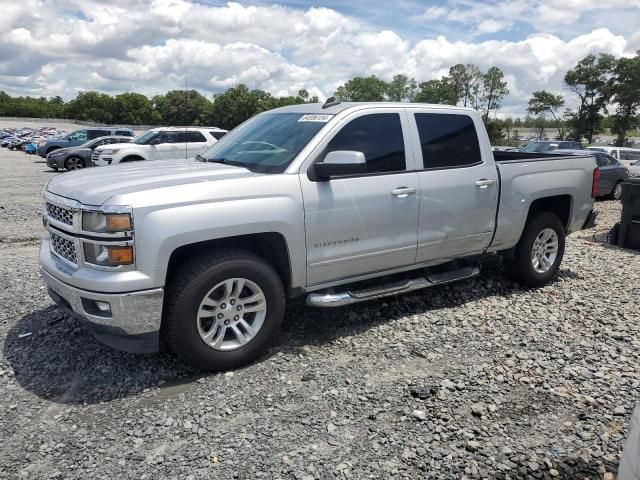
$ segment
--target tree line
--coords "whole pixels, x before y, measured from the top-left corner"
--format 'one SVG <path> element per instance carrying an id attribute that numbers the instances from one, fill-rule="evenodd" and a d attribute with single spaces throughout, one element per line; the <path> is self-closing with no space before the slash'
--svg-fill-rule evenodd
<path id="1" fill-rule="evenodd" d="M 557 131 L 559 139 L 578 139 L 585 138 L 591 144 L 595 135 L 608 128 L 616 137 L 616 145 L 622 146 L 628 143 L 628 133 L 640 126 L 640 50 L 632 58 L 616 58 L 611 54 L 588 55 L 564 75 L 564 82 L 568 90 L 577 102 L 578 108 L 561 110 L 565 105 L 565 97 L 543 90 L 534 92 L 529 102 L 528 112 L 551 121 Z"/>
<path id="2" fill-rule="evenodd" d="M 75 98 L 65 103 L 61 97 L 46 98 L 22 97 L 12 97 L 0 90 L 0 116 L 74 119 L 109 124 L 138 125 L 205 125 L 231 129 L 258 113 L 278 107 L 309 102 L 314 103 L 319 102 L 318 97 L 312 96 L 305 90 L 300 90 L 296 96 L 288 96 L 276 97 L 265 91 L 257 89 L 251 90 L 246 85 L 240 84 L 210 99 L 195 90 L 175 90 L 149 98 L 139 93 L 127 92 L 113 96 L 95 91 L 79 92 Z"/>
<path id="3" fill-rule="evenodd" d="M 458 105 L 474 108 L 481 113 L 493 142 L 518 140 L 518 127 L 535 128 L 541 137 L 548 128 L 556 129 L 558 139 L 586 139 L 590 144 L 597 134 L 609 128 L 616 135 L 618 146 L 628 143 L 628 133 L 640 126 L 640 51 L 632 58 L 616 58 L 610 54 L 588 55 L 564 75 L 566 94 L 575 100 L 569 103 L 564 95 L 542 90 L 534 92 L 528 104 L 528 116 L 524 119 L 497 119 L 495 115 L 509 91 L 502 71 L 494 65 L 484 72 L 474 64 L 458 64 L 451 67 L 445 76 L 420 83 L 406 74 L 397 74 L 388 82 L 374 75 L 354 77 L 336 89 L 334 96 L 340 101 L 378 101 L 415 102 Z M 67 118 L 111 124 L 142 125 L 212 125 L 231 129 L 257 113 L 282 106 L 319 101 L 304 88 L 294 96 L 274 96 L 268 92 L 241 84 L 208 98 L 194 90 L 175 90 L 149 98 L 139 93 L 127 92 L 113 96 L 95 91 L 81 92 L 73 99 L 65 103 L 61 97 L 12 97 L 0 90 L 0 116 L 59 118 Z M 566 103 L 577 104 L 576 108 L 566 108 Z"/>

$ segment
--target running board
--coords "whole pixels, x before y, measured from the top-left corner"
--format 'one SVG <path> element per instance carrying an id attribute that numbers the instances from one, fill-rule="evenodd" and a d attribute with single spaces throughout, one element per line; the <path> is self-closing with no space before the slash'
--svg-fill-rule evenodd
<path id="1" fill-rule="evenodd" d="M 397 281 L 369 288 L 355 289 L 348 289 L 342 292 L 316 292 L 308 294 L 306 301 L 307 306 L 323 308 L 338 307 L 375 299 L 393 295 L 401 294 L 425 288 L 449 283 L 473 277 L 480 273 L 479 265 L 470 265 L 458 269 L 435 273 L 427 271 L 422 275 L 411 279 Z"/>

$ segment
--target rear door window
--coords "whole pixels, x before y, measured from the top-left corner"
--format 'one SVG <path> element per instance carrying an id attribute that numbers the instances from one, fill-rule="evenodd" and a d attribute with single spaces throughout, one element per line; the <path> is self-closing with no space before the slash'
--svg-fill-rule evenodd
<path id="1" fill-rule="evenodd" d="M 346 150 L 362 152 L 365 156 L 367 173 L 375 173 L 394 172 L 406 170 L 406 165 L 403 132 L 399 114 L 395 113 L 378 113 L 364 115 L 356 118 L 344 126 L 332 139 L 327 146 L 326 153 L 333 151 Z"/>
<path id="2" fill-rule="evenodd" d="M 205 142 L 206 142 L 206 139 L 202 133 L 198 131 L 188 131 L 184 133 L 185 140 L 183 140 L 190 143 Z"/>
<path id="3" fill-rule="evenodd" d="M 463 114 L 414 113 L 421 146 L 424 168 L 429 169 L 460 168 L 475 165 L 482 163 L 480 148 L 475 125 L 471 117 Z"/>
<path id="4" fill-rule="evenodd" d="M 224 136 L 227 132 L 214 131 L 210 131 L 210 134 L 217 140 L 218 140 Z"/>
<path id="5" fill-rule="evenodd" d="M 628 160 L 635 161 L 640 160 L 640 152 L 622 151 L 620 151 L 620 159 L 623 160 Z"/>
<path id="6" fill-rule="evenodd" d="M 99 130 L 88 130 L 88 138 L 89 140 L 101 137 L 110 135 L 111 131 Z"/>
<path id="7" fill-rule="evenodd" d="M 117 135 L 123 136 L 127 136 L 129 137 L 133 136 L 132 132 L 125 130 L 118 130 L 114 133 Z"/>

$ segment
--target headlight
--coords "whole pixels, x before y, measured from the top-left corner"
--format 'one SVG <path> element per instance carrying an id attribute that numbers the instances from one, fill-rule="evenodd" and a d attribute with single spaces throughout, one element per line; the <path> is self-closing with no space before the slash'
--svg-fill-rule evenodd
<path id="1" fill-rule="evenodd" d="M 82 217 L 82 226 L 83 230 L 96 233 L 112 233 L 123 232 L 133 230 L 133 225 L 131 215 L 127 213 L 116 214 L 96 212 L 83 212 Z"/>
<path id="2" fill-rule="evenodd" d="M 88 243 L 84 242 L 84 252 L 85 262 L 91 264 L 99 266 L 114 267 L 125 265 L 132 265 L 134 262 L 133 246 L 109 245 Z"/>
<path id="3" fill-rule="evenodd" d="M 99 152 L 99 156 L 100 154 L 111 155 L 117 153 L 121 149 L 106 149 L 104 150 L 100 150 Z"/>

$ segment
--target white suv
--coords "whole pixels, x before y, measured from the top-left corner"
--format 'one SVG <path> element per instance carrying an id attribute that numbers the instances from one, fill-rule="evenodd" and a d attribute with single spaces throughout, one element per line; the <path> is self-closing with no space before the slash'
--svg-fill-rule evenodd
<path id="1" fill-rule="evenodd" d="M 97 147 L 92 154 L 92 160 L 95 166 L 114 165 L 123 162 L 146 160 L 163 160 L 192 159 L 214 144 L 220 138 L 225 135 L 228 131 L 215 127 L 165 127 L 150 130 L 130 143 L 113 144 Z"/>

